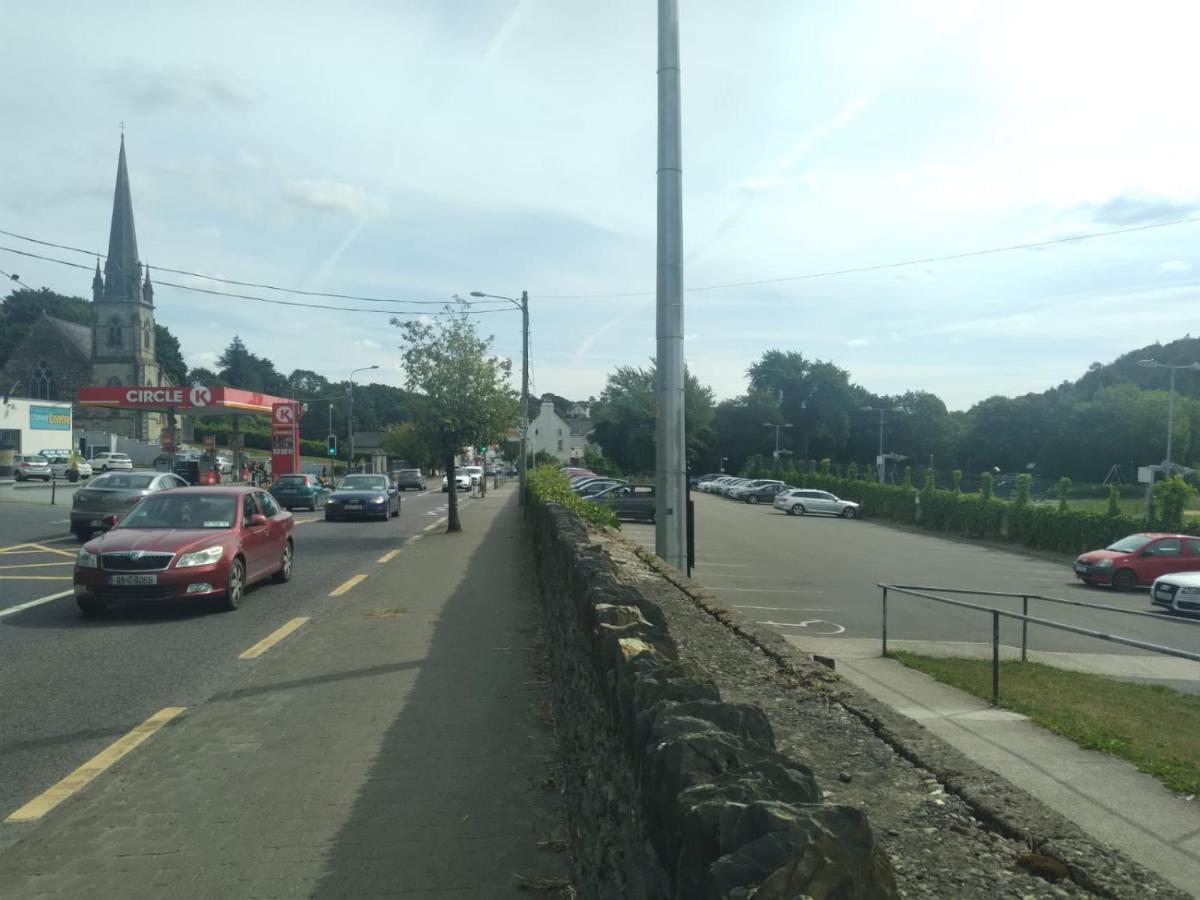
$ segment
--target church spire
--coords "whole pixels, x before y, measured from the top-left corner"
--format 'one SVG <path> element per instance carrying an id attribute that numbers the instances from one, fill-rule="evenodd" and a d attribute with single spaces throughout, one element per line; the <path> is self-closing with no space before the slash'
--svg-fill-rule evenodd
<path id="1" fill-rule="evenodd" d="M 105 266 L 105 294 L 107 299 L 137 299 L 140 286 L 138 254 L 123 133 L 121 139 L 114 195 L 108 254 Z"/>
<path id="2" fill-rule="evenodd" d="M 145 277 L 142 286 L 142 295 L 144 302 L 152 306 L 153 304 L 153 288 L 150 275 L 150 267 L 147 261 L 145 268 Z"/>
<path id="3" fill-rule="evenodd" d="M 99 257 L 97 259 L 95 272 L 92 284 L 93 296 L 93 300 L 97 302 L 103 298 L 104 286 L 104 282 L 101 273 Z"/>

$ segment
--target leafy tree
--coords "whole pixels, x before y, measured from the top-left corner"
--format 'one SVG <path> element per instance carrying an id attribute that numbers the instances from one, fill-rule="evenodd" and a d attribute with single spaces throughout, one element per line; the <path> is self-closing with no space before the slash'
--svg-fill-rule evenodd
<path id="1" fill-rule="evenodd" d="M 1068 510 L 1069 506 L 1068 498 L 1072 482 L 1069 477 L 1064 476 L 1059 479 L 1057 487 L 1057 491 L 1059 499 L 1059 510 L 1064 512 Z"/>
<path id="2" fill-rule="evenodd" d="M 1022 473 L 1016 477 L 1016 489 L 1015 496 L 1013 501 L 1016 506 L 1022 507 L 1028 505 L 1030 498 L 1030 489 L 1032 480 L 1032 476 L 1026 473 Z"/>
<path id="3" fill-rule="evenodd" d="M 0 367 L 4 364 L 33 328 L 39 318 L 44 314 L 69 321 L 90 326 L 93 320 L 92 304 L 81 297 L 62 295 L 43 288 L 36 290 L 18 288 L 10 293 L 0 305 Z"/>
<path id="4" fill-rule="evenodd" d="M 498 441 L 515 420 L 519 404 L 515 391 L 507 384 L 512 363 L 491 353 L 493 337 L 480 338 L 465 306 L 448 307 L 446 316 L 431 324 L 417 320 L 390 320 L 403 334 L 403 355 L 408 389 L 413 392 L 418 414 L 414 419 L 417 434 L 443 462 L 449 484 L 453 487 L 456 455 L 466 446 Z M 461 532 L 456 492 L 452 489 L 448 493 L 449 503 L 447 532 Z"/>
<path id="5" fill-rule="evenodd" d="M 436 449 L 427 443 L 425 436 L 415 422 L 410 421 L 390 426 L 384 438 L 384 447 L 388 455 L 408 460 L 410 464 L 424 468 L 432 468 L 437 462 L 438 455 Z"/>
<path id="6" fill-rule="evenodd" d="M 177 386 L 181 386 L 186 383 L 188 369 L 183 357 L 178 339 L 163 325 L 155 323 L 155 356 L 163 373 Z"/>
<path id="7" fill-rule="evenodd" d="M 1120 516 L 1121 512 L 1119 503 L 1120 493 L 1118 486 L 1114 483 L 1109 485 L 1108 505 L 1106 515 L 1111 517 Z"/>
<path id="8" fill-rule="evenodd" d="M 1191 486 L 1179 475 L 1173 475 L 1155 484 L 1153 493 L 1159 527 L 1171 531 L 1182 531 L 1184 511 L 1191 496 L 1194 492 Z"/>

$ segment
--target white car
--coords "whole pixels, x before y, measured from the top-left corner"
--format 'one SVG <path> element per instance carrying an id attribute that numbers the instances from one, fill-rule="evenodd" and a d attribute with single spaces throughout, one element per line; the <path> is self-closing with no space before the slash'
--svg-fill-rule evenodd
<path id="1" fill-rule="evenodd" d="M 462 491 L 466 491 L 471 489 L 472 482 L 470 476 L 461 470 L 456 470 L 455 480 L 457 490 Z M 448 492 L 448 481 L 447 476 L 443 476 L 442 481 L 442 492 Z"/>
<path id="2" fill-rule="evenodd" d="M 857 502 L 841 499 L 828 492 L 814 489 L 794 489 L 779 493 L 773 502 L 774 508 L 781 510 L 790 515 L 804 515 L 808 513 L 816 513 L 840 516 L 844 518 L 858 518 L 861 513 L 861 507 Z"/>
<path id="3" fill-rule="evenodd" d="M 471 485 L 478 484 L 483 475 L 483 468 L 479 466 L 470 465 L 462 467 L 462 470 L 469 476 Z"/>
<path id="4" fill-rule="evenodd" d="M 133 470 L 132 459 L 127 454 L 118 452 L 103 452 L 96 455 L 91 461 L 93 470 L 103 472 L 114 470 Z"/>
<path id="5" fill-rule="evenodd" d="M 1158 577 L 1153 583 L 1150 590 L 1150 598 L 1153 604 L 1163 607 L 1173 612 L 1181 613 L 1200 614 L 1200 572 L 1181 572 Z"/>
<path id="6" fill-rule="evenodd" d="M 47 457 L 52 473 L 56 478 L 69 479 L 69 473 L 72 468 L 70 457 L 59 455 Z M 74 467 L 80 480 L 90 478 L 93 473 L 91 465 L 85 460 L 79 459 Z"/>
<path id="7" fill-rule="evenodd" d="M 49 482 L 52 478 L 51 468 L 46 458 L 40 455 L 16 456 L 14 467 L 14 477 L 17 482 L 29 479 L 39 479 Z"/>

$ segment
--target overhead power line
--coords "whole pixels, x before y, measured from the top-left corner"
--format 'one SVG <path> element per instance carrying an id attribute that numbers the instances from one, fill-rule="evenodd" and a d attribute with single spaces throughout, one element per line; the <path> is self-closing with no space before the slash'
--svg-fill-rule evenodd
<path id="1" fill-rule="evenodd" d="M 916 265 L 950 261 L 1014 251 L 1034 249 L 1110 236 L 1164 228 L 1200 222 L 1200 216 L 1196 216 L 1078 235 L 1073 235 L 1033 242 L 1000 246 L 951 254 L 856 267 L 761 279 L 718 283 L 704 286 L 685 288 L 686 293 L 706 292 L 734 288 L 758 286 L 885 270 Z M 654 296 L 656 291 L 632 291 L 634 292 L 561 295 L 538 294 L 540 299 L 610 299 L 630 297 Z"/>
<path id="2" fill-rule="evenodd" d="M 146 268 L 154 272 L 162 272 L 204 279 L 224 284 L 268 290 L 297 295 L 341 299 L 362 302 L 426 305 L 444 305 L 446 301 L 434 299 L 404 299 L 380 298 L 332 292 L 311 291 L 268 284 L 244 281 L 202 274 L 197 272 L 155 265 L 144 264 Z M 0 229 L 0 234 L 39 245 L 82 254 L 95 258 L 106 259 L 106 254 L 96 252 Z M 464 300 L 468 304 L 486 303 L 491 304 L 497 302 L 493 300 L 472 301 Z M 81 267 L 91 269 L 90 265 Z"/>
<path id="3" fill-rule="evenodd" d="M 156 281 L 155 286 L 164 286 L 192 292 L 283 306 L 402 317 L 407 316 L 426 316 L 437 317 L 459 315 L 453 311 L 429 312 L 422 310 L 367 308 L 360 308 L 294 301 L 210 289 L 163 280 Z M 79 269 L 90 271 L 90 266 L 7 247 L 0 246 L 0 250 L 31 258 Z M 499 313 L 513 311 L 507 306 L 492 308 L 463 310 L 467 315 L 480 315 L 490 313 Z M 450 305 L 452 301 L 443 301 L 443 305 Z"/>

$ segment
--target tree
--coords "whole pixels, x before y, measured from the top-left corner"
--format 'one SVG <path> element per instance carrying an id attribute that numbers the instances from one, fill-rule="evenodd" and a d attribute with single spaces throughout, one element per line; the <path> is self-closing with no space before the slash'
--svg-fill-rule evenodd
<path id="1" fill-rule="evenodd" d="M 423 468 L 431 468 L 437 459 L 436 448 L 430 447 L 415 422 L 410 421 L 390 426 L 384 438 L 384 447 L 389 457 L 398 457 L 407 460 L 409 464 Z"/>
<path id="2" fill-rule="evenodd" d="M 491 353 L 493 337 L 479 338 L 465 305 L 446 307 L 447 315 L 431 324 L 417 320 L 390 320 L 403 334 L 403 355 L 408 390 L 414 392 L 418 414 L 414 420 L 416 432 L 443 461 L 450 488 L 447 532 L 461 532 L 455 484 L 455 457 L 465 446 L 498 441 L 515 420 L 518 407 L 517 395 L 508 382 L 512 363 Z"/>
<path id="3" fill-rule="evenodd" d="M 90 326 L 93 320 L 92 304 L 83 298 L 58 294 L 45 288 L 38 290 L 19 288 L 11 292 L 0 305 L 0 367 L 4 364 L 33 328 L 40 316 L 44 314 L 69 321 Z"/>
<path id="4" fill-rule="evenodd" d="M 181 386 L 187 383 L 187 367 L 182 354 L 179 341 L 165 326 L 155 323 L 155 345 L 156 357 L 163 375 L 169 378 L 174 385 Z"/>

